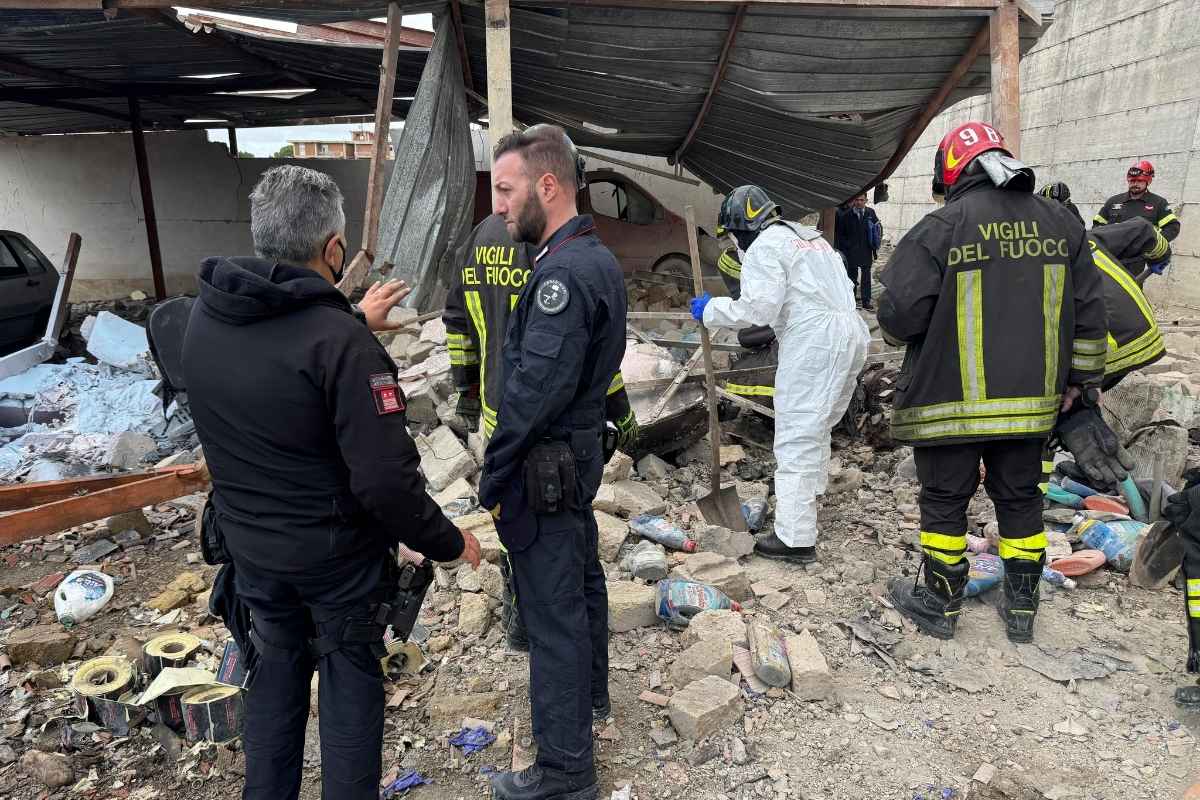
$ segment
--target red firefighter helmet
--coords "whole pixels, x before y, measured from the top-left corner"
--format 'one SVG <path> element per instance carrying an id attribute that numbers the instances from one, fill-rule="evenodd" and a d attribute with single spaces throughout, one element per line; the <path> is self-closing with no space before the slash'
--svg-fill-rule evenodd
<path id="1" fill-rule="evenodd" d="M 997 130 L 987 123 L 976 121 L 971 121 L 957 127 L 950 131 L 942 140 L 935 154 L 933 185 L 933 192 L 937 195 L 944 195 L 948 189 L 956 183 L 968 165 L 982 153 L 998 149 L 1011 156 L 1005 145 L 1004 138 Z"/>
<path id="2" fill-rule="evenodd" d="M 1151 183 L 1155 175 L 1154 165 L 1149 160 L 1141 160 L 1129 168 L 1127 175 L 1127 179 L 1135 179 L 1140 178 L 1145 180 L 1147 184 Z"/>

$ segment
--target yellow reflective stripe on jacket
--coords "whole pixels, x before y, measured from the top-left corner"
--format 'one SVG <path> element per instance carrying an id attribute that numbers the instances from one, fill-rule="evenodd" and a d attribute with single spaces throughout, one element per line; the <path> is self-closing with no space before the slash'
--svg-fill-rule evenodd
<path id="1" fill-rule="evenodd" d="M 1174 213 L 1170 213 L 1161 219 L 1157 222 L 1157 227 L 1162 228 L 1174 221 L 1178 221 L 1178 217 Z"/>
<path id="2" fill-rule="evenodd" d="M 1045 376 L 1044 391 L 1047 396 L 1055 394 L 1059 388 L 1058 384 L 1061 312 L 1065 280 L 1066 264 L 1045 264 L 1044 271 L 1043 305 L 1045 361 Z"/>
<path id="3" fill-rule="evenodd" d="M 1120 346 L 1110 335 L 1104 368 L 1106 374 L 1111 374 L 1147 363 L 1166 349 L 1153 311 L 1142 290 L 1128 272 L 1098 248 L 1092 252 L 1094 262 L 1101 271 L 1115 282 L 1118 286 L 1136 305 L 1148 329 L 1133 341 Z M 1165 236 L 1157 235 L 1166 244 Z"/>
<path id="4" fill-rule="evenodd" d="M 517 304 L 520 297 L 520 294 L 511 294 L 509 298 L 510 311 L 514 310 Z"/>
<path id="5" fill-rule="evenodd" d="M 723 250 L 719 258 L 717 265 L 720 271 L 737 280 L 740 280 L 741 270 L 741 265 L 732 255 L 729 250 Z"/>
<path id="6" fill-rule="evenodd" d="M 479 339 L 479 349 L 483 352 L 487 352 L 487 329 L 480 291 L 475 290 L 469 290 L 463 292 L 465 304 L 478 333 Z M 480 362 L 480 396 L 482 415 L 485 433 L 490 436 L 495 427 L 497 419 L 497 412 L 488 405 L 486 398 L 486 359 Z"/>
<path id="7" fill-rule="evenodd" d="M 951 418 L 972 418 L 989 419 L 998 417 L 1037 416 L 1057 412 L 1059 401 L 1058 394 L 1039 397 L 1000 398 L 976 401 L 957 401 L 900 409 L 894 412 L 893 419 L 896 424 L 908 425 Z"/>
<path id="8" fill-rule="evenodd" d="M 920 544 L 922 549 L 929 557 L 950 565 L 958 564 L 963 560 L 967 545 L 966 533 L 955 535 L 924 531 L 920 531 Z"/>
<path id="9" fill-rule="evenodd" d="M 726 383 L 724 388 L 729 392 L 741 396 L 765 396 L 774 397 L 775 393 L 775 388 L 771 386 L 744 385 L 731 383 Z"/>
<path id="10" fill-rule="evenodd" d="M 452 366 L 464 366 L 478 364 L 479 360 L 478 352 L 474 346 L 473 340 L 466 334 L 447 332 L 447 343 Z"/>
<path id="11" fill-rule="evenodd" d="M 1093 221 L 1103 225 L 1104 224 L 1108 224 L 1108 221 L 1101 214 L 1097 213 L 1093 218 Z"/>
<path id="12" fill-rule="evenodd" d="M 957 274 L 957 318 L 960 372 L 964 400 L 977 401 L 986 398 L 986 380 L 984 366 L 983 341 L 982 273 L 978 270 L 968 270 Z"/>
<path id="13" fill-rule="evenodd" d="M 902 440 L 925 440 L 956 437 L 1017 436 L 1040 437 L 1050 433 L 1057 418 L 1057 411 L 1052 411 L 1046 414 L 1033 416 L 950 419 L 941 421 L 904 424 L 893 423 L 893 432 L 895 437 Z"/>
<path id="14" fill-rule="evenodd" d="M 1155 359 L 1165 351 L 1165 344 L 1156 323 L 1153 328 L 1147 331 L 1136 339 L 1123 346 L 1117 346 L 1110 350 L 1105 365 L 1105 374 L 1107 375 L 1146 364 Z"/>
<path id="15" fill-rule="evenodd" d="M 1159 230 L 1155 229 L 1155 245 L 1143 253 L 1148 260 L 1158 260 L 1165 256 L 1169 249 L 1170 245 L 1168 241 Z"/>
<path id="16" fill-rule="evenodd" d="M 1154 321 L 1155 317 L 1154 313 L 1140 287 L 1138 287 L 1132 276 L 1120 265 L 1107 256 L 1103 251 L 1096 249 L 1092 253 L 1094 263 L 1106 274 L 1119 284 L 1126 293 L 1133 298 L 1142 314 L 1148 320 Z"/>
<path id="17" fill-rule="evenodd" d="M 615 374 L 607 390 L 606 395 L 611 395 L 619 391 L 624 388 L 624 383 L 622 374 L 619 370 Z"/>
<path id="18" fill-rule="evenodd" d="M 1047 534 L 1043 531 L 1023 538 L 1014 538 L 1000 537 L 998 551 L 1002 558 L 1017 558 L 1038 561 L 1048 545 Z"/>

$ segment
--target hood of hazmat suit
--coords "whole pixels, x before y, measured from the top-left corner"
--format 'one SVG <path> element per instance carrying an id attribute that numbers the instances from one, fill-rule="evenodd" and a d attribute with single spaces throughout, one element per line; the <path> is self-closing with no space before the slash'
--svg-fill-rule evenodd
<path id="1" fill-rule="evenodd" d="M 869 348 L 871 334 L 856 310 L 852 286 L 839 255 L 816 229 L 781 221 L 766 228 L 746 252 L 741 271 L 741 293 L 739 299 L 713 298 L 704 309 L 704 324 L 709 327 L 771 326 L 779 339 L 779 364 L 775 385 L 775 490 L 778 500 L 774 534 L 790 547 L 813 547 L 818 535 L 816 497 L 825 490 L 830 452 L 830 432 L 847 408 Z"/>

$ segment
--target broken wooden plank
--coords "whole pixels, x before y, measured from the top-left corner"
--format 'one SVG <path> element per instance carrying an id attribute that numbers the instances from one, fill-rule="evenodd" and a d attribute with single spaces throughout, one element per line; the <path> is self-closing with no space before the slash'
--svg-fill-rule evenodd
<path id="1" fill-rule="evenodd" d="M 656 403 L 652 410 L 649 418 L 651 422 L 657 421 L 670 399 L 674 397 L 679 388 L 690 375 L 697 364 L 703 356 L 703 349 L 698 348 L 692 356 L 678 371 L 663 394 Z"/>

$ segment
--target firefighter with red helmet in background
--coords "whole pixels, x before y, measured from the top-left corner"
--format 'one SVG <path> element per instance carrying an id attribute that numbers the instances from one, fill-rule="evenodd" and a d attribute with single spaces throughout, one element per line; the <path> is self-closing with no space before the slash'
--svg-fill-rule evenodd
<path id="1" fill-rule="evenodd" d="M 886 340 L 907 347 L 897 386 L 892 424 L 894 439 L 913 446 L 919 480 L 924 585 L 894 577 L 887 587 L 894 606 L 927 634 L 952 639 L 960 615 L 969 568 L 966 558 L 967 507 L 979 484 L 979 461 L 987 465 L 985 487 L 995 506 L 1005 575 L 999 611 L 1011 641 L 1031 642 L 1047 541 L 1042 522 L 1041 453 L 1060 411 L 1082 401 L 1097 402 L 1107 347 L 1103 290 L 1082 227 L 1061 205 L 1047 203 L 1034 194 L 1034 172 L 1009 154 L 1001 135 L 987 123 L 970 122 L 953 129 L 942 141 L 935 155 L 934 194 L 945 196 L 945 205 L 926 216 L 901 240 L 881 277 L 886 289 L 879 303 L 878 320 Z"/>
<path id="2" fill-rule="evenodd" d="M 1138 217 L 1144 218 L 1158 229 L 1169 243 L 1179 235 L 1181 223 L 1166 199 L 1148 190 L 1156 174 L 1153 165 L 1149 160 L 1140 160 L 1127 170 L 1128 191 L 1109 198 L 1093 219 L 1093 227 L 1116 223 Z M 1135 276 L 1143 272 L 1147 264 L 1146 259 L 1138 254 L 1121 261 L 1126 269 Z"/>

